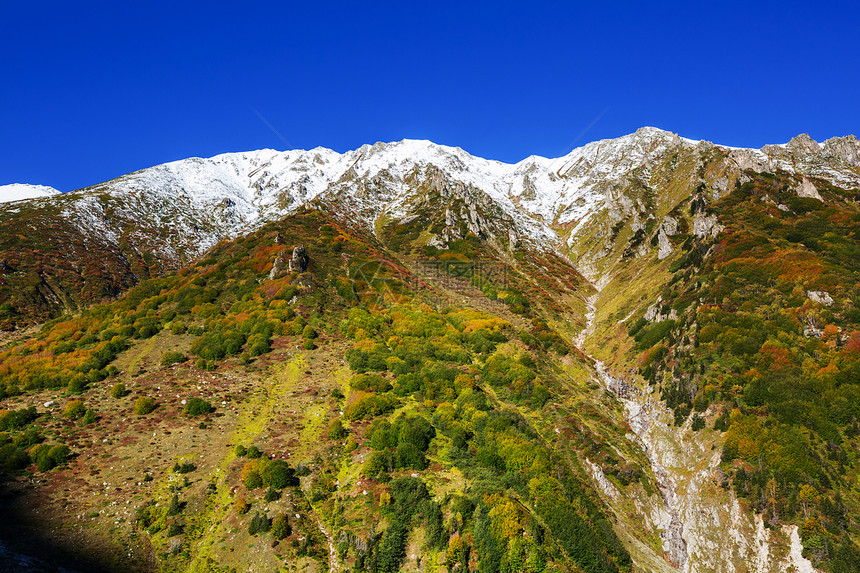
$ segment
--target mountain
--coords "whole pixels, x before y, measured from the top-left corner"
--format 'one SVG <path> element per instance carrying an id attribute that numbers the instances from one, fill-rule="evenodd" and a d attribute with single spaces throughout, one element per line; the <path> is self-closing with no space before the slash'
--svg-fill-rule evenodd
<path id="1" fill-rule="evenodd" d="M 61 192 L 51 187 L 37 185 L 19 184 L 0 185 L 0 203 L 12 202 L 45 197 L 55 195 Z"/>
<path id="2" fill-rule="evenodd" d="M 855 137 L 835 138 L 820 145 L 803 135 L 782 146 L 766 146 L 761 150 L 732 149 L 688 140 L 655 128 L 643 128 L 633 134 L 613 140 L 596 141 L 554 160 L 533 156 L 513 165 L 474 157 L 462 150 L 417 140 L 367 146 L 342 154 L 326 149 L 278 152 L 271 150 L 188 159 L 153 167 L 84 189 L 56 196 L 49 202 L 33 201 L 0 206 L 0 227 L 6 240 L 0 251 L 8 271 L 0 290 L 18 311 L 17 323 L 43 319 L 117 294 L 140 279 L 188 264 L 221 239 L 229 239 L 296 211 L 299 207 L 313 203 L 370 227 L 406 217 L 433 192 L 461 201 L 448 216 L 464 221 L 468 230 L 494 238 L 503 249 L 522 241 L 572 257 L 578 267 L 596 281 L 617 262 L 601 239 L 627 218 L 634 232 L 654 226 L 665 208 L 702 186 L 708 201 L 728 192 L 747 168 L 760 171 L 780 169 L 798 176 L 805 192 L 816 193 L 810 179 L 818 178 L 849 188 L 858 186 L 858 141 Z M 31 261 L 33 253 L 51 254 L 50 261 Z M 709 220 L 699 219 L 699 232 L 709 227 Z M 20 231 L 37 227 L 37 237 Z M 73 244 L 72 252 L 58 253 Z"/>
<path id="3" fill-rule="evenodd" d="M 329 150 L 258 151 L 167 163 L 63 195 L 0 205 L 0 320 L 9 331 L 0 359 L 0 468 L 8 473 L 8 526 L 0 535 L 27 555 L 36 549 L 17 529 L 31 522 L 56 554 L 78 559 L 81 568 L 156 570 L 305 569 L 496 571 L 856 571 L 860 558 L 860 498 L 857 487 L 860 413 L 860 143 L 853 135 L 817 143 L 805 135 L 759 150 L 728 148 L 644 127 L 628 136 L 588 144 L 557 160 L 532 156 L 514 165 L 473 157 L 463 150 L 421 141 L 379 143 L 342 154 Z M 39 478 L 31 489 L 21 479 L 27 472 Z M 52 318 L 37 331 L 23 327 Z"/>

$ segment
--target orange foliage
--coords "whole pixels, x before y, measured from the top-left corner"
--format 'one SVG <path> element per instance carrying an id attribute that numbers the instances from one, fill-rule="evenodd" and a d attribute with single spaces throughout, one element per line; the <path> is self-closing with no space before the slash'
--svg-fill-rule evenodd
<path id="1" fill-rule="evenodd" d="M 761 358 L 758 366 L 763 370 L 772 369 L 782 369 L 792 365 L 792 360 L 789 352 L 787 349 L 774 346 L 769 343 L 765 343 L 759 351 Z"/>
<path id="2" fill-rule="evenodd" d="M 856 330 L 848 334 L 848 340 L 845 345 L 843 352 L 846 356 L 855 355 L 860 355 L 860 331 Z"/>

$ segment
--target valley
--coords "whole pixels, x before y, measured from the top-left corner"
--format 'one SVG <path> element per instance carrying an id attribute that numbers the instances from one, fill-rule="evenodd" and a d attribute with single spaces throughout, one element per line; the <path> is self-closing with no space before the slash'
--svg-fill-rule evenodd
<path id="1" fill-rule="evenodd" d="M 634 135 L 587 145 L 556 161 L 533 157 L 510 167 L 427 142 L 378 143 L 343 155 L 326 150 L 238 154 L 158 166 L 77 193 L 0 205 L 1 317 L 10 333 L 0 354 L 0 467 L 8 523 L 0 537 L 26 555 L 50 554 L 91 571 L 370 571 L 690 572 L 855 571 L 858 550 L 860 402 L 860 235 L 860 174 L 853 137 L 818 144 L 802 137 L 760 150 L 735 150 L 645 127 Z M 291 263 L 300 244 L 310 257 L 307 270 Z M 37 221 L 52 221 L 44 235 L 23 233 Z M 68 240 L 78 246 L 60 263 L 56 254 Z"/>

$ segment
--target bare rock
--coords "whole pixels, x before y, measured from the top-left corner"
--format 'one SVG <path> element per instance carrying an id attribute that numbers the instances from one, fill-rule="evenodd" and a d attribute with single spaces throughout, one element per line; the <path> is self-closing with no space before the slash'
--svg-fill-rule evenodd
<path id="1" fill-rule="evenodd" d="M 724 227 L 718 223 L 716 215 L 706 215 L 700 212 L 693 216 L 693 227 L 692 231 L 694 236 L 698 238 L 715 237 Z"/>
<path id="2" fill-rule="evenodd" d="M 804 177 L 801 183 L 796 190 L 798 196 L 800 197 L 813 198 L 823 202 L 823 200 L 814 184 L 805 177 Z"/>
<path id="3" fill-rule="evenodd" d="M 824 149 L 830 154 L 841 158 L 847 164 L 851 166 L 860 166 L 860 141 L 853 135 L 841 137 L 836 137 L 829 139 L 824 142 Z"/>
<path id="4" fill-rule="evenodd" d="M 668 237 L 667 233 L 665 231 L 663 226 L 661 225 L 657 235 L 658 243 L 658 259 L 662 260 L 670 256 L 673 250 L 672 248 L 672 244 Z"/>
<path id="5" fill-rule="evenodd" d="M 828 306 L 832 305 L 834 301 L 827 291 L 807 291 L 807 297 L 814 302 Z"/>
<path id="6" fill-rule="evenodd" d="M 821 146 L 807 134 L 803 133 L 793 138 L 788 142 L 787 146 L 789 150 L 798 155 L 805 154 L 816 154 L 821 152 Z"/>
<path id="7" fill-rule="evenodd" d="M 758 172 L 765 171 L 766 167 L 765 163 L 761 160 L 757 154 L 751 150 L 745 149 L 736 149 L 730 151 L 729 156 L 737 165 L 742 170 L 750 170 Z"/>
<path id="8" fill-rule="evenodd" d="M 304 246 L 301 245 L 294 248 L 293 251 L 292 256 L 289 262 L 289 270 L 302 272 L 306 271 L 309 263 L 309 258 Z"/>
<path id="9" fill-rule="evenodd" d="M 276 257 L 273 263 L 273 266 L 268 276 L 268 279 L 271 280 L 275 278 L 283 269 L 285 261 L 284 258 L 284 253 L 282 250 Z"/>

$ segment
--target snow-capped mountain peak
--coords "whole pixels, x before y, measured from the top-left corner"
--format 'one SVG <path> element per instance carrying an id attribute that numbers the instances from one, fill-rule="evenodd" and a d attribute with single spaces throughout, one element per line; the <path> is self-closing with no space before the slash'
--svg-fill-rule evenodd
<path id="1" fill-rule="evenodd" d="M 462 149 L 411 138 L 389 143 L 379 142 L 342 153 L 324 148 L 281 151 L 269 149 L 181 160 L 148 168 L 84 189 L 54 197 L 63 215 L 83 230 L 109 240 L 118 240 L 116 220 L 146 224 L 167 239 L 166 256 L 199 255 L 220 239 L 236 236 L 268 221 L 279 219 L 314 201 L 375 229 L 377 219 L 400 220 L 409 216 L 430 191 L 465 201 L 454 215 L 478 231 L 480 211 L 489 207 L 503 218 L 505 235 L 551 249 L 560 245 L 559 232 L 568 246 L 604 212 L 609 212 L 610 225 L 632 215 L 635 227 L 652 215 L 644 212 L 643 198 L 631 198 L 630 189 L 638 188 L 659 196 L 674 185 L 692 189 L 701 185 L 714 189 L 713 198 L 728 192 L 745 168 L 760 171 L 780 169 L 800 175 L 825 178 L 844 186 L 860 186 L 860 143 L 853 136 L 831 139 L 820 145 L 807 136 L 799 136 L 784 145 L 765 146 L 762 150 L 730 148 L 688 139 L 655 127 L 645 127 L 622 137 L 591 142 L 557 158 L 532 156 L 513 164 L 473 156 Z M 10 201 L 57 192 L 49 188 L 15 185 L 0 187 L 0 200 Z M 701 164 L 716 161 L 720 164 L 702 176 Z M 0 220 L 16 213 L 0 208 Z"/>
<path id="2" fill-rule="evenodd" d="M 14 183 L 0 186 L 0 203 L 4 203 L 39 198 L 49 197 L 61 193 L 58 190 L 48 186 L 24 184 Z"/>

